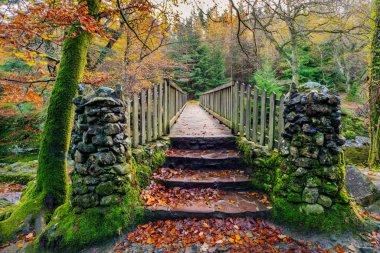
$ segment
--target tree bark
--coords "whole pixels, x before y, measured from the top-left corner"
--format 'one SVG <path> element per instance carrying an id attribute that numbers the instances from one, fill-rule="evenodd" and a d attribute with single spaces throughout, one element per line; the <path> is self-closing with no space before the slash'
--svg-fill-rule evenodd
<path id="1" fill-rule="evenodd" d="M 380 75 L 380 39 L 379 41 L 380 33 L 379 29 L 380 27 L 380 0 L 373 0 L 373 11 L 372 13 L 374 22 L 373 27 L 373 32 L 371 45 L 370 66 L 370 81 L 369 94 L 370 116 L 370 131 L 371 143 L 369 155 L 369 164 L 370 168 L 378 168 L 380 164 L 380 160 L 379 156 L 380 146 L 379 140 L 380 134 L 379 128 L 380 128 Z"/>
<path id="2" fill-rule="evenodd" d="M 67 157 L 73 122 L 74 110 L 72 101 L 77 94 L 77 85 L 82 79 L 87 60 L 86 56 L 92 37 L 87 31 L 75 31 L 80 34 L 73 38 L 69 38 L 64 42 L 62 55 L 56 81 L 53 89 L 48 108 L 48 112 L 43 134 L 39 155 L 39 165 L 37 173 L 36 193 L 41 194 L 46 208 L 50 210 L 54 210 L 58 206 L 65 202 L 67 194 Z M 98 13 L 99 0 L 87 0 L 90 15 Z M 70 30 L 73 32 L 74 28 Z"/>

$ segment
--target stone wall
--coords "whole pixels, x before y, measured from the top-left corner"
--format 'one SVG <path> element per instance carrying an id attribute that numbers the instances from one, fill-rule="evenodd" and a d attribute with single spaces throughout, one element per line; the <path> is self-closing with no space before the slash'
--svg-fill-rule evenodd
<path id="1" fill-rule="evenodd" d="M 127 136 L 125 132 L 125 125 L 126 121 L 125 112 L 126 107 L 120 91 L 103 87 L 96 90 L 93 94 L 87 95 L 80 94 L 74 101 L 76 108 L 75 119 L 72 136 L 72 157 L 75 163 L 71 177 L 72 181 L 72 206 L 84 209 L 99 206 L 107 206 L 119 203 L 125 192 L 125 185 L 128 179 L 127 175 L 130 164 L 127 162 L 128 146 Z"/>
<path id="2" fill-rule="evenodd" d="M 348 198 L 344 188 L 344 166 L 342 156 L 341 147 L 345 141 L 344 137 L 339 134 L 340 129 L 341 115 L 339 108 L 340 102 L 339 97 L 333 94 L 320 93 L 313 91 L 304 94 L 300 94 L 293 88 L 288 101 L 286 102 L 284 114 L 285 120 L 285 129 L 283 135 L 285 142 L 281 152 L 286 162 L 286 166 L 281 170 L 280 180 L 282 183 L 276 194 L 284 198 L 289 202 L 300 204 L 300 208 L 302 212 L 314 214 L 321 214 L 327 209 L 332 207 L 336 203 L 348 203 Z"/>

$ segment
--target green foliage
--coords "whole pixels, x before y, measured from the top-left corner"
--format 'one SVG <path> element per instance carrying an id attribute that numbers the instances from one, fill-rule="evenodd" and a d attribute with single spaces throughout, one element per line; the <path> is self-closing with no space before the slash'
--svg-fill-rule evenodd
<path id="1" fill-rule="evenodd" d="M 268 60 L 270 59 L 266 58 L 263 63 L 262 67 L 255 72 L 250 80 L 250 82 L 256 84 L 259 89 L 260 93 L 264 88 L 266 90 L 268 94 L 272 93 L 273 92 L 280 95 L 283 90 L 283 87 L 279 86 L 277 81 L 275 72 L 272 68 L 272 63 Z"/>
<path id="2" fill-rule="evenodd" d="M 368 123 L 364 118 L 355 116 L 346 112 L 346 116 L 342 116 L 341 125 L 341 131 L 342 135 L 346 137 L 348 139 L 355 139 L 356 136 L 368 136 L 368 130 L 369 128 Z"/>
<path id="3" fill-rule="evenodd" d="M 227 82 L 228 80 L 225 76 L 225 67 L 224 56 L 220 45 L 206 45 L 202 43 L 199 28 L 195 25 L 196 21 L 192 18 L 185 21 L 186 22 L 179 25 L 179 32 L 180 36 L 172 38 L 173 44 L 169 53 L 170 58 L 180 64 L 180 66 L 174 69 L 174 80 L 182 89 L 190 94 L 190 98 L 196 97 L 201 93 L 205 91 Z"/>
<path id="4" fill-rule="evenodd" d="M 20 161 L 25 161 L 36 160 L 40 141 L 40 135 L 43 124 L 45 114 L 42 112 L 30 112 L 23 114 L 18 114 L 4 115 L 0 116 L 0 163 L 12 163 Z M 30 149 L 32 151 L 17 153 L 17 156 L 13 150 L 17 147 L 23 149 Z"/>
<path id="5" fill-rule="evenodd" d="M 302 204 L 294 204 L 290 203 L 284 198 L 272 196 L 273 208 L 271 212 L 272 217 L 279 223 L 284 223 L 289 226 L 300 231 L 309 230 L 330 234 L 337 234 L 349 230 L 353 230 L 363 224 L 354 212 L 352 206 L 343 204 L 335 204 L 330 208 L 325 210 L 324 214 L 314 215 L 306 215 L 302 210 Z"/>

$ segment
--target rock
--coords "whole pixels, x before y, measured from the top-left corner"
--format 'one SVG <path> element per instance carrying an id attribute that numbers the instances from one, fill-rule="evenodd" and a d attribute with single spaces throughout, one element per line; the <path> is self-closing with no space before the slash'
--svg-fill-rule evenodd
<path id="1" fill-rule="evenodd" d="M 103 122 L 114 123 L 118 122 L 123 121 L 124 117 L 123 118 L 123 114 L 109 113 L 105 113 L 107 114 L 102 114 L 100 118 Z"/>
<path id="2" fill-rule="evenodd" d="M 303 192 L 302 196 L 302 200 L 305 202 L 313 204 L 314 203 L 316 203 L 319 195 L 318 190 L 318 188 L 310 188 L 306 187 Z"/>
<path id="3" fill-rule="evenodd" d="M 130 168 L 130 165 L 128 164 L 122 165 L 124 166 L 117 164 L 119 165 L 114 165 L 112 170 L 117 174 L 120 175 L 126 175 Z"/>
<path id="4" fill-rule="evenodd" d="M 297 147 L 291 146 L 290 149 L 290 154 L 294 157 L 298 157 L 298 151 Z"/>
<path id="5" fill-rule="evenodd" d="M 320 164 L 323 165 L 332 165 L 332 157 L 327 149 L 322 148 L 319 153 L 318 158 Z"/>
<path id="6" fill-rule="evenodd" d="M 291 192 L 287 194 L 287 199 L 288 201 L 297 203 L 298 202 L 302 202 L 302 197 L 301 193 L 300 193 Z"/>
<path id="7" fill-rule="evenodd" d="M 100 201 L 100 205 L 105 206 L 107 206 L 117 204 L 119 203 L 119 199 L 120 199 L 119 195 L 110 195 L 108 196 L 102 197 Z"/>
<path id="8" fill-rule="evenodd" d="M 95 92 L 95 95 L 101 97 L 107 97 L 111 96 L 114 92 L 115 91 L 111 88 L 107 87 L 102 87 L 98 88 Z"/>
<path id="9" fill-rule="evenodd" d="M 299 87 L 304 90 L 306 90 L 315 89 L 325 93 L 329 92 L 329 89 L 323 85 L 317 82 L 313 82 L 309 81 Z"/>
<path id="10" fill-rule="evenodd" d="M 78 142 L 78 147 L 77 147 L 80 152 L 87 153 L 92 153 L 96 152 L 96 149 L 94 145 L 92 144 L 86 144 L 82 142 L 80 142 L 79 144 Z"/>
<path id="11" fill-rule="evenodd" d="M 85 163 L 87 159 L 88 156 L 81 152 L 77 150 L 74 155 L 74 158 L 75 162 L 80 163 Z"/>
<path id="12" fill-rule="evenodd" d="M 82 175 L 87 175 L 88 173 L 87 169 L 87 165 L 76 163 L 74 167 L 77 173 L 78 173 Z"/>
<path id="13" fill-rule="evenodd" d="M 346 188 L 350 196 L 352 196 L 360 205 L 367 206 L 373 203 L 380 198 L 380 192 L 378 188 L 368 179 L 368 177 L 361 173 L 355 166 L 351 166 L 347 165 L 346 168 L 346 175 L 345 180 Z"/>
<path id="14" fill-rule="evenodd" d="M 356 136 L 354 140 L 346 140 L 344 147 L 366 147 L 370 146 L 370 141 L 371 141 L 369 137 L 357 136 Z"/>
<path id="15" fill-rule="evenodd" d="M 100 104 L 104 106 L 117 106 L 121 105 L 121 101 L 110 97 L 93 97 L 89 99 L 89 101 L 84 104 L 86 106 L 98 104 Z"/>
<path id="16" fill-rule="evenodd" d="M 338 186 L 335 183 L 331 182 L 326 182 L 322 184 L 321 188 L 320 188 L 322 193 L 325 193 L 329 195 L 334 196 L 339 190 Z"/>
<path id="17" fill-rule="evenodd" d="M 317 133 L 317 129 L 314 127 L 313 127 L 309 124 L 304 124 L 302 128 L 302 129 L 304 133 L 309 135 L 313 135 Z"/>
<path id="18" fill-rule="evenodd" d="M 326 207 L 330 207 L 332 205 L 332 201 L 331 198 L 330 198 L 327 196 L 323 195 L 319 195 L 317 202 L 319 204 Z"/>
<path id="19" fill-rule="evenodd" d="M 91 193 L 83 195 L 78 195 L 74 197 L 72 201 L 75 206 L 79 206 L 85 208 L 94 207 L 99 204 L 98 195 L 96 194 Z"/>
<path id="20" fill-rule="evenodd" d="M 310 158 L 317 159 L 318 157 L 319 151 L 318 147 L 312 146 L 307 146 L 303 148 L 302 147 L 300 154 L 305 157 Z"/>
<path id="21" fill-rule="evenodd" d="M 305 168 L 301 167 L 299 167 L 295 172 L 295 176 L 299 177 L 304 175 L 308 172 L 307 171 Z"/>
<path id="22" fill-rule="evenodd" d="M 111 165 L 115 163 L 116 162 L 116 158 L 114 154 L 111 152 L 100 152 L 93 154 L 98 164 L 103 165 Z"/>
<path id="23" fill-rule="evenodd" d="M 323 146 L 324 144 L 324 134 L 322 133 L 317 133 L 315 136 L 315 141 L 318 146 Z"/>
<path id="24" fill-rule="evenodd" d="M 321 180 L 317 177 L 309 177 L 311 178 L 307 178 L 306 186 L 309 187 L 317 187 L 321 185 Z"/>
<path id="25" fill-rule="evenodd" d="M 305 167 L 307 168 L 312 166 L 313 162 L 313 160 L 309 158 L 305 158 L 301 157 L 302 158 L 297 158 L 295 161 L 295 165 L 299 167 Z"/>
<path id="26" fill-rule="evenodd" d="M 305 213 L 307 215 L 319 215 L 324 213 L 324 207 L 318 204 L 306 204 L 308 205 L 303 205 L 301 208 L 301 212 Z"/>
<path id="27" fill-rule="evenodd" d="M 106 146 L 108 147 L 113 145 L 113 140 L 111 136 L 103 135 L 97 135 L 93 137 L 92 138 L 92 142 L 94 145 L 101 146 Z"/>
<path id="28" fill-rule="evenodd" d="M 101 196 L 104 196 L 112 194 L 113 190 L 114 190 L 114 186 L 112 182 L 111 181 L 107 181 L 99 184 L 98 185 L 96 188 L 95 192 Z"/>
<path id="29" fill-rule="evenodd" d="M 122 132 L 123 132 L 123 131 L 122 127 L 118 124 L 114 123 L 110 123 L 106 124 L 103 128 L 103 133 L 106 135 L 113 135 L 118 134 Z"/>

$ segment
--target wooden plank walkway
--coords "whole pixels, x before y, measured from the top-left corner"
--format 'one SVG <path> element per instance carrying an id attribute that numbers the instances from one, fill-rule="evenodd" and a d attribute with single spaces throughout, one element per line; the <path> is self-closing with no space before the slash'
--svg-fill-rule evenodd
<path id="1" fill-rule="evenodd" d="M 181 217 L 243 217 L 250 216 L 261 217 L 266 215 L 271 208 L 267 197 L 254 191 L 249 174 L 245 171 L 245 167 L 236 144 L 236 140 L 230 129 L 221 123 L 206 111 L 197 103 L 188 103 L 177 121 L 173 126 L 170 132 L 171 149 L 166 154 L 165 164 L 153 174 L 153 183 L 144 190 L 143 198 L 146 202 L 147 209 L 157 218 L 170 219 Z M 162 196 L 170 196 L 169 201 Z"/>
<path id="2" fill-rule="evenodd" d="M 186 107 L 175 124 L 173 126 L 170 131 L 170 137 L 232 137 L 231 129 L 222 124 L 216 119 L 202 108 L 199 103 L 191 102 L 186 105 Z"/>

